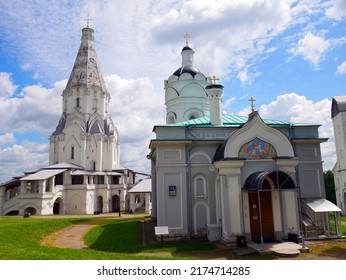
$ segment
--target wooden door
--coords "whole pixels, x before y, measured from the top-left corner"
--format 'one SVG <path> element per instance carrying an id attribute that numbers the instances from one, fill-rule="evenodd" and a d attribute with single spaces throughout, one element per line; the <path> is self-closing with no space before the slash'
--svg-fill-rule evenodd
<path id="1" fill-rule="evenodd" d="M 262 191 L 256 192 L 249 192 L 250 221 L 252 240 L 256 242 L 260 242 L 261 235 L 260 218 L 262 222 L 262 235 L 265 242 L 274 241 L 274 230 L 273 215 L 271 193 L 270 188 L 267 184 L 265 179 L 263 184 Z M 260 202 L 261 211 L 260 212 L 259 205 L 259 198 Z"/>
<path id="2" fill-rule="evenodd" d="M 250 224 L 252 240 L 255 242 L 260 242 L 261 233 L 260 230 L 260 223 L 258 199 L 258 194 L 254 192 L 249 192 L 248 195 L 249 200 L 250 216 Z"/>

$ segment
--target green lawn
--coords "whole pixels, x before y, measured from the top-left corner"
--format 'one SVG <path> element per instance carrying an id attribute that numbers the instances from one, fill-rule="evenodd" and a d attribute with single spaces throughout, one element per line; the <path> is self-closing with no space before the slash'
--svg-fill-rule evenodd
<path id="1" fill-rule="evenodd" d="M 165 243 L 161 245 L 153 246 L 141 246 L 140 242 L 141 226 L 141 221 L 132 219 L 130 220 L 123 220 L 115 222 L 110 222 L 100 226 L 91 229 L 85 236 L 84 241 L 90 248 L 101 251 L 137 253 L 146 253 L 162 251 L 174 253 L 179 252 L 193 251 L 210 250 L 215 249 L 215 244 L 208 242 L 193 242 Z"/>
<path id="2" fill-rule="evenodd" d="M 138 259 L 165 259 L 160 257 L 139 255 L 138 254 L 165 252 L 177 253 L 182 252 L 204 251 L 211 252 L 214 248 L 213 244 L 206 242 L 193 241 L 177 243 L 165 243 L 161 245 L 153 246 L 141 246 L 140 241 L 140 232 L 141 224 L 140 217 L 135 217 L 132 219 L 119 219 L 116 217 L 108 218 L 102 217 L 84 218 L 80 219 L 72 218 L 37 219 L 33 218 L 24 219 L 21 217 L 0 217 L 0 260 L 112 260 L 119 259 L 123 260 Z M 41 245 L 42 240 L 48 235 L 59 230 L 76 223 L 98 224 L 85 235 L 85 243 L 91 248 L 90 250 L 70 249 L 54 248 Z M 229 259 L 273 259 L 277 258 L 273 256 L 259 256 L 258 254 L 239 257 L 233 254 L 229 250 Z M 318 252 L 336 250 L 334 244 L 332 248 L 313 247 L 313 251 Z M 343 243 L 338 245 L 338 250 L 345 250 Z M 346 236 L 346 223 L 343 225 L 343 232 Z M 346 221 L 346 217 L 341 217 L 342 222 Z M 190 259 L 196 258 L 194 257 L 187 257 Z M 195 256 L 192 252 L 191 256 Z"/>
<path id="3" fill-rule="evenodd" d="M 95 250 L 64 249 L 41 246 L 41 242 L 47 235 L 70 225 L 81 222 L 87 222 L 91 219 L 75 219 L 71 218 L 57 219 L 35 219 L 33 218 L 25 219 L 18 217 L 0 217 L 0 231 L 1 235 L 0 242 L 0 259 L 5 260 L 89 260 L 105 260 L 120 259 L 124 260 L 129 259 L 153 259 L 152 257 L 136 256 L 120 253 L 103 252 Z M 93 222 L 95 222 L 95 218 L 93 218 Z M 101 223 L 105 222 L 100 220 Z"/>
<path id="4" fill-rule="evenodd" d="M 89 218 L 77 219 L 73 218 L 53 219 L 37 219 L 33 218 L 25 219 L 21 217 L 0 217 L 0 259 L 5 260 L 50 260 L 54 259 L 59 260 L 97 260 L 108 259 L 106 260 L 119 259 L 123 260 L 132 259 L 165 259 L 152 256 L 137 256 L 129 253 L 149 252 L 162 250 L 174 252 L 176 251 L 212 249 L 213 245 L 198 244 L 187 246 L 183 244 L 177 244 L 163 247 L 144 247 L 140 245 L 140 223 L 139 219 L 125 220 L 121 220 L 105 218 Z M 91 250 L 68 249 L 46 247 L 41 245 L 42 240 L 48 235 L 52 233 L 75 223 L 86 223 L 99 224 L 99 226 L 93 228 L 87 235 L 85 239 L 86 243 L 90 245 Z"/>

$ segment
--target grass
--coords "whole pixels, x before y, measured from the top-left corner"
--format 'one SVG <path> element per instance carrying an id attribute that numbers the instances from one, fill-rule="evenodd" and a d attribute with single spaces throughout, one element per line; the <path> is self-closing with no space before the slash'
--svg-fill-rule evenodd
<path id="1" fill-rule="evenodd" d="M 139 218 L 128 220 L 121 220 L 106 218 L 88 218 L 78 219 L 74 218 L 52 219 L 33 219 L 35 218 L 24 219 L 20 217 L 0 217 L 0 260 L 112 260 L 116 259 L 120 260 L 139 259 L 167 259 L 163 257 L 148 256 L 129 254 L 130 253 L 136 253 L 166 251 L 173 252 L 188 250 L 208 250 L 213 248 L 212 244 L 207 245 L 197 243 L 193 245 L 175 244 L 159 246 L 144 247 L 140 245 L 140 223 Z M 85 237 L 86 244 L 90 244 L 91 250 L 68 249 L 62 248 L 54 248 L 41 245 L 42 240 L 47 236 L 52 233 L 76 223 L 97 224 Z M 175 259 L 170 257 L 168 259 Z"/>
<path id="2" fill-rule="evenodd" d="M 87 233 L 84 239 L 85 244 L 89 246 L 90 248 L 101 251 L 121 252 L 132 253 L 139 253 L 166 252 L 177 253 L 175 252 L 198 251 L 210 250 L 215 249 L 215 244 L 208 242 L 191 242 L 165 243 L 161 245 L 149 246 L 143 246 L 140 244 L 141 224 L 140 220 L 123 220 L 118 222 L 107 223 L 101 226 L 93 228 Z"/>
<path id="3" fill-rule="evenodd" d="M 97 218 L 85 218 L 79 219 L 66 217 L 59 219 L 55 218 L 37 219 L 32 218 L 26 219 L 19 217 L 0 217 L 0 260 L 123 260 L 146 259 L 154 260 L 157 259 L 196 259 L 198 255 L 196 252 L 199 251 L 206 255 L 213 253 L 214 244 L 206 242 L 194 241 L 175 243 L 165 243 L 161 245 L 151 246 L 142 246 L 140 243 L 140 234 L 141 222 L 139 217 L 132 219 L 117 219 L 117 217 L 107 218 L 103 217 Z M 81 223 L 97 225 L 89 231 L 85 237 L 85 243 L 91 248 L 89 250 L 54 248 L 41 245 L 42 240 L 47 236 L 52 233 L 76 223 Z M 330 244 L 310 245 L 314 255 L 327 256 L 345 256 L 346 252 L 346 243 L 341 241 Z M 273 259 L 277 258 L 269 255 L 263 256 L 256 254 L 244 256 L 236 256 L 230 249 L 226 258 L 244 260 L 248 259 L 253 260 Z M 157 257 L 163 252 L 170 252 L 174 257 Z M 346 223 L 343 225 L 343 232 L 346 236 Z M 341 217 L 342 222 L 346 221 L 346 217 Z"/>
<path id="4" fill-rule="evenodd" d="M 78 219 L 72 218 L 56 219 L 26 219 L 15 217 L 5 217 L 0 219 L 0 231 L 1 235 L 0 242 L 0 259 L 3 260 L 110 260 L 119 259 L 123 260 L 132 259 L 155 259 L 155 257 L 135 256 L 119 253 L 105 252 L 94 250 L 89 250 L 67 249 L 46 247 L 41 245 L 42 240 L 49 234 L 76 223 L 94 223 L 96 222 L 95 218 L 91 219 Z M 104 223 L 106 221 L 98 220 L 100 224 Z"/>

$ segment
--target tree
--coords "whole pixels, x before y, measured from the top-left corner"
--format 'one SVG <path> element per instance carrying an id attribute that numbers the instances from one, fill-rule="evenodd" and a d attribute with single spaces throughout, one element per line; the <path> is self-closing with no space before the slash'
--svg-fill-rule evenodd
<path id="1" fill-rule="evenodd" d="M 330 170 L 323 172 L 324 176 L 324 178 L 326 193 L 326 197 L 327 199 L 335 204 L 336 204 L 335 184 L 334 180 L 334 176 L 332 171 Z"/>

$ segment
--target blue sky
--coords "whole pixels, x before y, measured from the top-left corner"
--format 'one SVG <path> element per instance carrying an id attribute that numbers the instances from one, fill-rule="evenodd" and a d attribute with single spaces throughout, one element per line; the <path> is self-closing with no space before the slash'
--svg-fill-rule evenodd
<path id="1" fill-rule="evenodd" d="M 61 114 L 61 95 L 73 66 L 80 42 L 82 28 L 86 26 L 85 18 L 90 17 L 90 26 L 95 30 L 95 42 L 100 65 L 111 96 L 111 112 L 113 120 L 119 130 L 121 142 L 121 165 L 141 171 L 149 171 L 150 164 L 146 157 L 150 139 L 154 137 L 152 130 L 153 125 L 165 122 L 165 112 L 163 83 L 181 64 L 180 50 L 185 46 L 184 33 L 190 34 L 189 45 L 195 50 L 194 63 L 206 76 L 216 75 L 224 87 L 223 100 L 224 113 L 248 115 L 250 108 L 249 97 L 256 98 L 255 107 L 263 118 L 321 124 L 319 136 L 329 138 L 328 142 L 321 145 L 325 169 L 331 169 L 336 161 L 332 123 L 329 115 L 332 96 L 346 95 L 346 1 L 342 0 L 247 0 L 222 0 L 122 1 L 70 1 L 66 0 L 48 1 L 0 0 L 1 7 L 0 14 L 0 112 L 2 119 L 0 126 L 0 183 L 29 170 L 48 165 L 49 149 L 49 137 L 57 124 Z"/>

